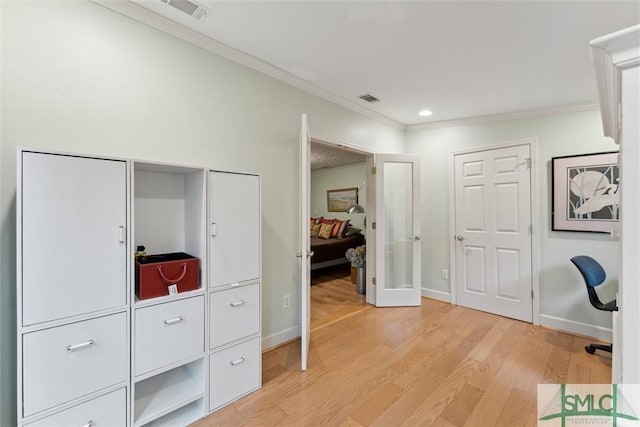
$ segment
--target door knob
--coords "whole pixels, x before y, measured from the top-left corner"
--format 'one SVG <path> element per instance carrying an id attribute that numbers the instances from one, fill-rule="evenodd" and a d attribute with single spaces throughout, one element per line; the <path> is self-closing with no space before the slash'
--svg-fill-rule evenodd
<path id="1" fill-rule="evenodd" d="M 421 237 L 420 236 L 416 236 L 415 235 L 414 240 L 417 241 L 421 240 Z"/>
<path id="2" fill-rule="evenodd" d="M 457 239 L 455 240 L 462 241 L 464 240 L 464 237 L 460 235 L 457 235 L 455 238 Z"/>

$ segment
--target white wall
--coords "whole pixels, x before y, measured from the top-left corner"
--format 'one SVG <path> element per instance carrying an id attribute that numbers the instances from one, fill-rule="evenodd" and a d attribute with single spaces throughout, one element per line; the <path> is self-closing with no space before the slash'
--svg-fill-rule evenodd
<path id="1" fill-rule="evenodd" d="M 557 156 L 617 150 L 617 146 L 608 138 L 603 137 L 599 111 L 582 112 L 524 119 L 418 130 L 407 132 L 407 152 L 420 154 L 422 161 L 422 213 L 423 254 L 422 273 L 423 287 L 439 292 L 450 293 L 449 283 L 440 278 L 441 269 L 449 268 L 449 252 L 452 236 L 448 228 L 449 218 L 449 189 L 448 185 L 449 161 L 452 151 L 495 144 L 532 137 L 538 140 L 538 150 L 534 166 L 537 179 L 535 184 L 537 188 L 532 207 L 539 219 L 535 226 L 541 237 L 539 258 L 540 276 L 540 296 L 542 324 L 551 324 L 555 317 L 607 329 L 611 327 L 611 314 L 594 310 L 589 304 L 583 280 L 569 260 L 573 255 L 584 254 L 592 256 L 600 261 L 607 272 L 610 283 L 606 287 L 603 298 L 615 298 L 619 252 L 619 242 L 613 242 L 608 235 L 592 233 L 550 232 L 551 185 L 550 180 L 550 159 Z M 572 325 L 564 322 L 562 326 Z"/>
<path id="2" fill-rule="evenodd" d="M 366 214 L 348 214 L 341 212 L 327 212 L 327 190 L 347 188 L 358 188 L 362 183 L 366 181 L 366 163 L 360 163 L 351 165 L 329 168 L 318 169 L 311 172 L 311 184 L 310 207 L 312 216 L 317 217 L 322 216 L 326 218 L 336 218 L 344 220 L 349 219 L 350 224 L 361 229 L 363 234 L 365 234 L 364 218 Z M 366 207 L 366 185 L 360 189 L 358 196 L 358 202 L 361 206 Z"/>
<path id="3" fill-rule="evenodd" d="M 15 278 L 16 146 L 208 166 L 216 169 L 254 172 L 262 174 L 263 204 L 263 329 L 265 337 L 299 325 L 297 240 L 298 208 L 298 137 L 301 113 L 306 112 L 313 132 L 376 151 L 399 152 L 404 151 L 404 133 L 215 55 L 87 1 L 0 2 L 2 49 L 1 75 L 2 95 L 0 230 L 0 426 L 15 424 L 15 339 Z M 281 309 L 282 296 L 286 293 L 297 296 L 289 309 Z"/>

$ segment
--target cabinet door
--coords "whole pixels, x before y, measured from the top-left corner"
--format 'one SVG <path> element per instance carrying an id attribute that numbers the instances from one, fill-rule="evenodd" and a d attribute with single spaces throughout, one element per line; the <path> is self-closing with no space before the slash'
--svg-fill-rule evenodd
<path id="1" fill-rule="evenodd" d="M 210 286 L 213 287 L 255 279 L 259 278 L 260 270 L 260 183 L 258 176 L 219 172 L 210 172 L 210 223 L 211 228 L 210 263 Z"/>
<path id="2" fill-rule="evenodd" d="M 87 426 L 126 426 L 127 403 L 126 398 L 126 389 L 123 388 L 83 403 L 40 420 L 26 425 L 26 427 Z"/>
<path id="3" fill-rule="evenodd" d="M 204 306 L 205 296 L 199 296 L 137 309 L 135 313 L 134 362 L 134 375 L 141 375 L 146 373 L 197 355 L 205 350 L 204 320 L 205 316 Z"/>
<path id="4" fill-rule="evenodd" d="M 210 379 L 209 410 L 211 411 L 260 387 L 261 383 L 261 358 L 259 337 L 251 340 L 212 354 L 210 358 Z"/>
<path id="5" fill-rule="evenodd" d="M 126 312 L 24 334 L 22 339 L 23 387 L 24 416 L 25 417 L 127 380 L 129 369 L 127 345 L 128 318 Z"/>
<path id="6" fill-rule="evenodd" d="M 209 342 L 212 349 L 259 332 L 260 328 L 260 294 L 259 283 L 210 293 L 209 306 Z"/>
<path id="7" fill-rule="evenodd" d="M 21 196 L 22 200 L 22 274 L 23 326 L 126 305 L 126 244 L 125 240 L 126 210 L 126 162 L 120 161 L 26 152 L 22 156 Z"/>

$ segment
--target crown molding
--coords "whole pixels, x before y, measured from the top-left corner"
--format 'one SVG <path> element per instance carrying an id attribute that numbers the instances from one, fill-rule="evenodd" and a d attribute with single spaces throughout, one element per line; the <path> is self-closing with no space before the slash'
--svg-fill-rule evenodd
<path id="1" fill-rule="evenodd" d="M 556 107 L 542 109 L 530 110 L 490 115 L 470 117 L 457 119 L 419 124 L 407 125 L 406 132 L 446 127 L 471 125 L 476 124 L 510 120 L 523 119 L 551 115 L 597 110 L 600 104 L 594 102 Z"/>
<path id="2" fill-rule="evenodd" d="M 299 89 L 343 107 L 396 129 L 404 131 L 406 126 L 404 124 L 320 88 L 288 72 L 213 39 L 203 34 L 190 29 L 167 18 L 161 16 L 127 0 L 90 0 L 92 2 L 176 37 L 236 63 L 247 67 Z"/>
<path id="3" fill-rule="evenodd" d="M 640 24 L 599 38 L 590 42 L 591 57 L 595 71 L 600 103 L 603 126 L 605 136 L 612 137 L 617 144 L 620 138 L 619 119 L 621 85 L 620 70 L 632 66 L 637 66 L 640 61 Z"/>

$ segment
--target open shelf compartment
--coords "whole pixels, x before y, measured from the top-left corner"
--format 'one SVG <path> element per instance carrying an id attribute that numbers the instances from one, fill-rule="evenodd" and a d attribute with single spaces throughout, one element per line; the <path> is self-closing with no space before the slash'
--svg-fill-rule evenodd
<path id="1" fill-rule="evenodd" d="M 206 169 L 142 162 L 134 162 L 132 179 L 133 183 L 133 251 L 140 245 L 145 246 L 145 252 L 149 255 L 165 254 L 182 252 L 200 259 L 200 290 L 206 282 L 206 265 L 207 261 L 206 242 Z M 134 296 L 133 303 L 139 303 L 138 298 Z"/>
<path id="2" fill-rule="evenodd" d="M 194 420 L 204 416 L 204 404 L 193 406 L 192 403 L 203 400 L 205 393 L 205 368 L 204 359 L 200 359 L 141 381 L 134 385 L 134 426 L 141 426 L 163 417 L 168 416 L 174 412 L 178 411 L 182 414 L 181 408 L 189 406 L 188 413 L 193 414 Z M 201 410 L 196 415 L 195 408 L 201 406 Z"/>

